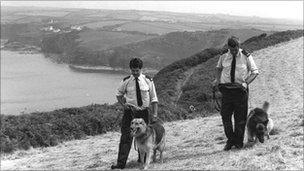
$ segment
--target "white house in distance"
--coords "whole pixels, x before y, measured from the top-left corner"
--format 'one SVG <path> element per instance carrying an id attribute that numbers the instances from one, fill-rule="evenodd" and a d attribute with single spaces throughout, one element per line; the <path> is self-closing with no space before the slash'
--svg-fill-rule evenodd
<path id="1" fill-rule="evenodd" d="M 80 29 L 81 31 L 83 27 L 81 26 L 71 26 L 71 29 L 80 31 Z"/>

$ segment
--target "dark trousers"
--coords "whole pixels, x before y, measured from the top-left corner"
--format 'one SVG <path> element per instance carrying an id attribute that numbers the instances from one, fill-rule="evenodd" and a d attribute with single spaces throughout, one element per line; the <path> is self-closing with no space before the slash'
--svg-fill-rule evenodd
<path id="1" fill-rule="evenodd" d="M 225 134 L 227 138 L 227 143 L 232 144 L 243 145 L 244 135 L 247 117 L 248 105 L 248 88 L 247 90 L 243 88 L 231 89 L 227 89 L 229 88 L 222 87 L 220 90 L 222 94 L 222 103 L 221 112 L 222 120 L 224 127 Z M 234 131 L 233 129 L 232 120 L 231 122 L 232 116 L 233 114 L 234 116 Z"/>
<path id="2" fill-rule="evenodd" d="M 148 125 L 149 121 L 149 113 L 148 109 L 143 110 L 139 111 L 131 110 L 132 109 L 128 109 L 124 111 L 124 114 L 122 119 L 121 132 L 121 136 L 120 140 L 118 156 L 117 163 L 118 165 L 125 166 L 127 161 L 130 150 L 132 145 L 132 141 L 133 139 L 131 135 L 130 134 L 130 127 L 132 119 L 137 118 L 143 118 Z"/>

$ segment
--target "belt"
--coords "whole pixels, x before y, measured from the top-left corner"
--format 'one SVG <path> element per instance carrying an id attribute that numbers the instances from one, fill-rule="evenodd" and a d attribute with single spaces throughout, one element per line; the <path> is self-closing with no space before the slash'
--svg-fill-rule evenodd
<path id="1" fill-rule="evenodd" d="M 147 107 L 141 107 L 128 103 L 125 104 L 128 105 L 130 110 L 137 111 L 141 111 L 146 110 L 149 108 Z"/>

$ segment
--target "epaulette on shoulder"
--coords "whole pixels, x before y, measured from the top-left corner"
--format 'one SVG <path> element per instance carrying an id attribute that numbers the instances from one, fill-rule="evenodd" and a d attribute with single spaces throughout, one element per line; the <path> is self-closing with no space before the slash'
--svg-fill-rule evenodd
<path id="1" fill-rule="evenodd" d="M 242 49 L 242 53 L 246 56 L 248 57 L 252 54 L 248 52 L 249 51 L 243 50 Z"/>
<path id="2" fill-rule="evenodd" d="M 145 77 L 151 81 L 153 81 L 152 77 L 145 75 Z"/>
<path id="3" fill-rule="evenodd" d="M 228 49 L 223 49 L 221 53 L 221 55 L 226 54 L 224 53 L 228 53 Z"/>
<path id="4" fill-rule="evenodd" d="M 126 76 L 128 77 L 123 78 L 123 82 L 124 81 L 130 78 L 130 76 Z"/>

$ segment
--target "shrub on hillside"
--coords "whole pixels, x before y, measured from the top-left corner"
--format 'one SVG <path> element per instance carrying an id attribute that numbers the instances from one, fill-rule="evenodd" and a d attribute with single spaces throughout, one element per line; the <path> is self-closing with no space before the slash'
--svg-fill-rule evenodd
<path id="1" fill-rule="evenodd" d="M 272 46 L 276 44 L 288 41 L 293 39 L 298 38 L 303 36 L 303 30 L 289 30 L 287 31 L 277 32 L 267 36 L 265 33 L 258 36 L 256 36 L 246 40 L 247 41 L 243 42 L 241 46 L 245 48 L 246 50 L 253 51 L 259 50 L 265 48 L 269 46 Z"/>
<path id="2" fill-rule="evenodd" d="M 0 138 L 1 142 L 0 147 L 0 151 L 6 153 L 12 152 L 17 149 L 22 149 L 26 150 L 32 147 L 43 147 L 54 146 L 61 142 L 76 139 L 80 139 L 88 135 L 96 135 L 101 134 L 118 129 L 121 121 L 123 110 L 118 104 L 110 105 L 105 104 L 103 105 L 91 104 L 93 105 L 77 108 L 65 108 L 49 112 L 34 113 L 18 115 L 0 115 L 1 119 L 1 123 Z M 159 104 L 159 117 L 164 121 L 170 121 L 190 118 L 187 115 L 187 111 L 175 107 L 169 104 Z"/>
<path id="3" fill-rule="evenodd" d="M 117 105 L 108 105 L 94 105 L 78 108 L 66 108 L 49 112 L 25 114 L 17 116 L 13 115 L 1 115 L 1 129 L 0 133 L 1 137 L 1 152 L 10 152 L 16 149 L 27 149 L 31 147 L 44 147 L 57 145 L 58 143 L 66 140 L 79 139 L 87 135 L 95 135 L 104 133 L 117 128 L 120 120 L 117 120 L 119 114 L 121 113 Z"/>

